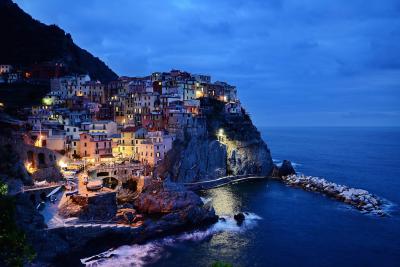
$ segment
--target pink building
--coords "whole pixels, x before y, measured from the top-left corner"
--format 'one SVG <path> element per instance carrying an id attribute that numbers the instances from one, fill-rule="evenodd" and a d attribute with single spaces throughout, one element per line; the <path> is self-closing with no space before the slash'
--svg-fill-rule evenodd
<path id="1" fill-rule="evenodd" d="M 80 137 L 79 156 L 87 158 L 92 161 L 99 162 L 102 157 L 107 157 L 112 156 L 112 142 L 111 138 L 107 138 L 107 135 L 103 133 L 80 133 Z"/>
<path id="2" fill-rule="evenodd" d="M 165 134 L 161 131 L 157 131 L 153 132 L 149 132 L 146 136 L 145 140 L 141 141 L 136 147 L 137 156 L 140 161 L 144 164 L 149 164 L 147 165 L 153 166 L 157 165 L 159 161 L 163 160 L 167 152 L 172 148 L 172 144 L 173 140 L 172 136 Z"/>

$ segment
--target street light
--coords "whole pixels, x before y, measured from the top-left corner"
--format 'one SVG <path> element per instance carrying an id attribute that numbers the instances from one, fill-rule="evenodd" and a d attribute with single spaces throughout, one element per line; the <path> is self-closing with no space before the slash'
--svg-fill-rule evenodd
<path id="1" fill-rule="evenodd" d="M 217 136 L 219 141 L 223 141 L 224 137 L 224 131 L 221 127 L 218 131 Z"/>

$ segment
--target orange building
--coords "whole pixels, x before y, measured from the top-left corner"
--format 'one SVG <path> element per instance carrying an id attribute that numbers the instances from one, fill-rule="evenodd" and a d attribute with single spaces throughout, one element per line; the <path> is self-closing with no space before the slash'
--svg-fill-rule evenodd
<path id="1" fill-rule="evenodd" d="M 112 157 L 112 142 L 111 138 L 107 138 L 107 135 L 103 133 L 81 133 L 80 138 L 79 155 L 84 158 L 86 158 L 90 161 L 99 162 L 102 157 Z"/>

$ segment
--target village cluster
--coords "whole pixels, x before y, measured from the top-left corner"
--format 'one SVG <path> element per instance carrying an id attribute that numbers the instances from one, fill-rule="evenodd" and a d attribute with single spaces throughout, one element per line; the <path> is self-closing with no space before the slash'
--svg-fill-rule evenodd
<path id="1" fill-rule="evenodd" d="M 212 82 L 210 76 L 191 74 L 187 72 L 175 70 L 168 72 L 157 72 L 145 77 L 122 77 L 107 84 L 91 80 L 88 75 L 71 75 L 50 79 L 51 91 L 42 99 L 42 105 L 32 107 L 28 122 L 31 127 L 29 134 L 30 139 L 35 146 L 47 148 L 58 152 L 71 159 L 81 159 L 88 163 L 101 163 L 127 159 L 151 168 L 157 165 L 171 148 L 173 141 L 184 137 L 185 132 L 194 134 L 206 131 L 204 112 L 200 99 L 204 97 L 214 98 L 226 104 L 224 112 L 231 114 L 238 114 L 242 112 L 237 95 L 236 87 L 223 82 Z"/>

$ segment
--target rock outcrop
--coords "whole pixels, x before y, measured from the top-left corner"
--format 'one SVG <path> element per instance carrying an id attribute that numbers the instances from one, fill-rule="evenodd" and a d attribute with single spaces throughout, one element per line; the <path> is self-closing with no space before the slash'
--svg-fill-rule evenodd
<path id="1" fill-rule="evenodd" d="M 292 165 L 291 161 L 287 160 L 283 160 L 283 161 L 280 167 L 279 167 L 276 165 L 274 165 L 273 169 L 270 176 L 276 178 L 281 178 L 290 175 L 294 175 L 297 173 Z"/>
<path id="2" fill-rule="evenodd" d="M 59 209 L 59 215 L 65 218 L 72 217 L 77 217 L 82 220 L 112 220 L 115 216 L 117 211 L 116 192 L 110 192 L 108 193 L 104 193 L 97 195 L 88 197 L 79 195 L 71 196 L 69 201 L 65 202 Z"/>
<path id="3" fill-rule="evenodd" d="M 194 192 L 190 191 L 164 191 L 163 191 L 152 193 L 153 192 L 143 193 L 135 200 L 135 206 L 137 210 L 143 213 L 150 214 L 165 214 L 185 209 L 191 206 L 202 206 L 203 204 L 202 200 Z"/>
<path id="4" fill-rule="evenodd" d="M 156 171 L 156 175 L 163 177 L 169 177 L 172 181 L 179 182 L 191 182 L 205 180 L 209 180 L 228 175 L 235 175 L 250 174 L 260 176 L 266 176 L 271 173 L 273 166 L 271 155 L 269 149 L 262 139 L 258 131 L 244 110 L 238 114 L 226 114 L 224 111 L 224 103 L 213 99 L 206 98 L 201 100 L 201 105 L 204 110 L 207 131 L 203 134 L 197 135 L 185 135 L 184 140 L 177 140 L 174 144 L 173 148 Z"/>
<path id="5" fill-rule="evenodd" d="M 203 137 L 194 138 L 184 141 L 177 140 L 174 144 L 173 150 L 169 152 L 167 157 L 158 169 L 161 176 L 170 176 L 171 179 L 177 182 L 190 182 L 200 180 L 208 180 L 227 175 L 227 151 L 225 146 L 216 140 L 201 136 Z"/>
<path id="6" fill-rule="evenodd" d="M 163 225 L 168 228 L 175 226 L 184 227 L 194 225 L 206 224 L 211 222 L 215 222 L 218 218 L 215 213 L 214 209 L 210 205 L 205 205 L 199 196 L 193 192 L 187 190 L 183 187 L 171 188 L 160 187 L 158 191 L 152 188 L 143 192 L 139 196 L 134 203 L 135 209 L 139 212 L 146 215 L 157 215 L 160 217 L 159 222 L 155 223 L 159 226 Z"/>

